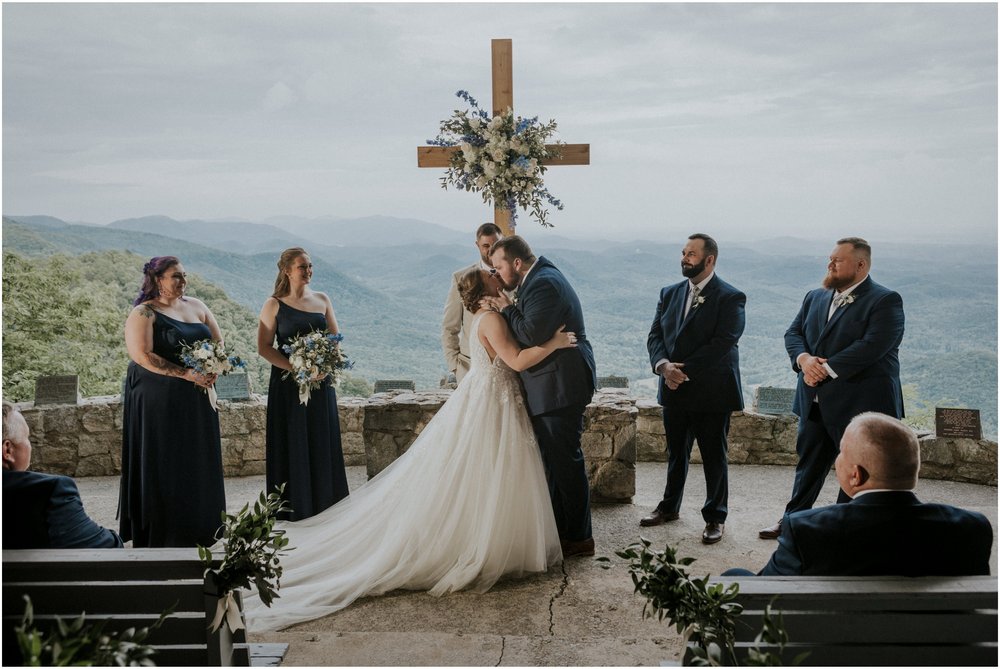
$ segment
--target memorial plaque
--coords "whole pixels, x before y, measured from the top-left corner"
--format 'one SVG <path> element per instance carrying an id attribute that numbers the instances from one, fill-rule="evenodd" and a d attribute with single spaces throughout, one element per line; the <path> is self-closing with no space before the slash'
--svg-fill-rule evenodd
<path id="1" fill-rule="evenodd" d="M 215 387 L 218 399 L 223 400 L 246 400 L 250 399 L 250 393 L 249 380 L 247 374 L 243 373 L 237 373 L 217 377 Z"/>
<path id="2" fill-rule="evenodd" d="M 622 388 L 627 389 L 629 386 L 628 378 L 623 376 L 606 376 L 597 378 L 597 389 L 612 388 Z"/>
<path id="3" fill-rule="evenodd" d="M 411 380 L 377 380 L 374 385 L 374 393 L 381 393 L 393 390 L 404 390 L 415 391 L 415 383 Z"/>
<path id="4" fill-rule="evenodd" d="M 980 410 L 957 408 L 944 408 L 936 407 L 935 411 L 936 425 L 936 435 L 940 437 L 967 438 L 978 440 L 982 439 L 982 432 L 980 414 Z"/>
<path id="5" fill-rule="evenodd" d="M 65 375 L 63 376 L 41 376 L 36 379 L 35 397 L 34 402 L 35 406 L 57 404 L 77 404 L 79 397 L 79 380 L 77 375 Z"/>
<path id="6" fill-rule="evenodd" d="M 759 386 L 755 392 L 755 412 L 762 414 L 789 415 L 793 413 L 792 408 L 795 395 L 795 389 L 764 386 Z"/>

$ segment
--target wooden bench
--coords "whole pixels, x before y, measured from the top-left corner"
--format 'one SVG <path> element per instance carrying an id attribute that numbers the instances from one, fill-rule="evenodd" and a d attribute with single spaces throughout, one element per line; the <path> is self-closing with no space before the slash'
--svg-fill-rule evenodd
<path id="1" fill-rule="evenodd" d="M 108 620 L 105 630 L 112 631 L 145 627 L 154 623 L 162 611 L 174 606 L 174 613 L 145 641 L 158 650 L 152 659 L 157 665 L 250 666 L 250 655 L 244 629 L 231 634 L 225 626 L 218 632 L 212 634 L 207 627 L 215 615 L 218 591 L 203 574 L 205 568 L 194 548 L 161 548 L 157 549 L 76 549 L 6 550 L 2 551 L 3 607 L 3 641 L 5 665 L 9 650 L 18 648 L 13 628 L 20 624 L 24 609 L 23 594 L 30 595 L 36 626 L 45 625 L 58 616 L 68 623 L 85 611 L 87 623 Z"/>
<path id="2" fill-rule="evenodd" d="M 781 612 L 789 643 L 781 657 L 787 665 L 803 651 L 811 652 L 801 664 L 809 666 L 926 666 L 933 665 L 998 666 L 997 578 L 990 576 L 958 577 L 769 577 L 719 577 L 712 580 L 724 584 L 739 582 L 739 602 L 745 608 L 737 623 L 736 660 L 742 665 L 762 626 L 765 606 L 776 596 L 771 613 Z M 760 650 L 774 650 L 762 645 Z"/>

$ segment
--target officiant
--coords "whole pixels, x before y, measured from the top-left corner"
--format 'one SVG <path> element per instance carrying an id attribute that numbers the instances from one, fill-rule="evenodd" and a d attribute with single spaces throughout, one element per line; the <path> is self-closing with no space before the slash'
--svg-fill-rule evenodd
<path id="1" fill-rule="evenodd" d="M 456 382 L 460 382 L 469 369 L 470 364 L 468 335 L 473 315 L 463 306 L 458 287 L 459 278 L 473 268 L 479 268 L 492 273 L 493 267 L 489 254 L 492 245 L 503 236 L 500 228 L 495 223 L 484 223 L 476 230 L 475 243 L 480 257 L 478 261 L 457 271 L 453 275 L 451 285 L 444 308 L 441 340 L 449 372 L 455 375 Z"/>

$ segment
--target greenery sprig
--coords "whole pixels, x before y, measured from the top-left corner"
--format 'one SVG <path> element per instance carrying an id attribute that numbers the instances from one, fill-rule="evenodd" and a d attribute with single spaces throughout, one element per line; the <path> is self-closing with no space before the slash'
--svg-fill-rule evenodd
<path id="1" fill-rule="evenodd" d="M 735 646 L 736 623 L 744 608 L 736 601 L 740 588 L 736 582 L 725 587 L 720 583 L 710 584 L 710 575 L 693 579 L 688 568 L 696 559 L 688 557 L 679 558 L 675 549 L 666 544 L 664 551 L 652 551 L 648 540 L 640 538 L 639 542 L 632 544 L 615 555 L 629 561 L 628 569 L 637 593 L 644 597 L 643 618 L 667 619 L 685 639 L 691 664 L 697 666 L 736 665 Z M 781 664 L 781 654 L 788 640 L 780 613 L 775 622 L 769 604 L 764 615 L 764 627 L 748 653 L 747 664 L 753 666 L 776 666 Z M 610 568 L 610 559 L 598 558 L 604 568 Z M 761 643 L 775 648 L 777 652 L 760 650 Z M 798 656 L 796 664 L 805 656 Z"/>
<path id="2" fill-rule="evenodd" d="M 120 632 L 103 632 L 108 619 L 89 625 L 85 625 L 85 613 L 68 623 L 56 616 L 54 627 L 44 632 L 35 627 L 32 602 L 28 595 L 23 595 L 25 609 L 21 624 L 14 629 L 25 666 L 155 666 L 152 657 L 157 650 L 144 643 L 152 630 L 156 630 L 173 611 L 173 606 L 162 613 L 156 622 L 149 626 L 138 629 L 131 627 Z"/>
<path id="3" fill-rule="evenodd" d="M 224 544 L 224 556 L 218 568 L 213 568 L 213 554 L 210 548 L 198 545 L 199 558 L 206 564 L 206 574 L 213 572 L 218 585 L 224 593 L 255 587 L 263 604 L 269 606 L 278 595 L 283 568 L 280 563 L 280 557 L 288 548 L 288 540 L 283 529 L 275 529 L 274 525 L 280 512 L 289 511 L 290 507 L 283 497 L 285 485 L 281 484 L 275 492 L 267 495 L 262 491 L 251 509 L 248 503 L 236 514 L 222 513 L 223 524 L 217 536 Z"/>

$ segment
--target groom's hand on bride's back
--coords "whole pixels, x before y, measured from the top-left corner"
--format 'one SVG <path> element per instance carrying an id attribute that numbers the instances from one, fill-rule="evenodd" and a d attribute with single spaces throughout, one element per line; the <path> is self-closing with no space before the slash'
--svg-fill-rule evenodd
<path id="1" fill-rule="evenodd" d="M 553 336 L 553 341 L 555 344 L 555 348 L 562 348 L 577 347 L 577 339 L 574 332 L 564 332 L 566 325 L 562 324 Z"/>

